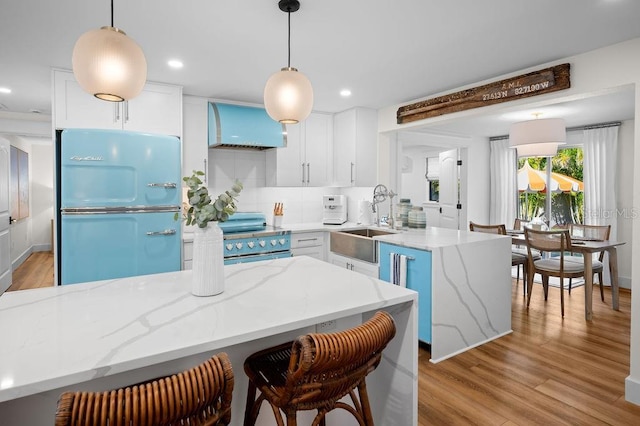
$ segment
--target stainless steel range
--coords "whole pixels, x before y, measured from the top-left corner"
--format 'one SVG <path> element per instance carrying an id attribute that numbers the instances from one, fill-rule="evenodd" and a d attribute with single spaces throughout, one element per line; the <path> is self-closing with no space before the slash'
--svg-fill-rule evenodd
<path id="1" fill-rule="evenodd" d="M 223 231 L 224 245 L 224 264 L 230 264 L 250 262 L 287 257 L 291 257 L 291 240 L 290 231 L 278 230 L 266 225 L 266 216 L 261 213 L 251 213 L 237 212 L 226 221 L 219 224 Z"/>

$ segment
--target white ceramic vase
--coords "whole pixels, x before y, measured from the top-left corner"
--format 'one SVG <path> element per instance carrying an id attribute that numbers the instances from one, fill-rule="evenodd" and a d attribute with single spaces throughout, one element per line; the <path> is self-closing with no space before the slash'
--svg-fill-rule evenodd
<path id="1" fill-rule="evenodd" d="M 216 221 L 211 221 L 206 228 L 195 227 L 193 246 L 192 273 L 192 284 L 191 293 L 197 296 L 211 296 L 219 294 L 224 291 L 224 275 L 223 232 Z"/>

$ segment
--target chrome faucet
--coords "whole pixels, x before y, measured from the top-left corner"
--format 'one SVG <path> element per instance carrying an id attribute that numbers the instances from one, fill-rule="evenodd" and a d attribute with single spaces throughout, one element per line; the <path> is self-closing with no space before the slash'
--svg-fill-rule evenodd
<path id="1" fill-rule="evenodd" d="M 384 202 L 388 197 L 390 202 L 389 215 L 387 222 L 388 226 L 393 228 L 393 215 L 392 200 L 397 194 L 392 191 L 388 190 L 386 186 L 379 183 L 374 189 L 373 194 L 372 209 L 376 214 L 376 225 L 380 227 L 380 217 L 379 208 L 376 208 L 377 204 Z"/>

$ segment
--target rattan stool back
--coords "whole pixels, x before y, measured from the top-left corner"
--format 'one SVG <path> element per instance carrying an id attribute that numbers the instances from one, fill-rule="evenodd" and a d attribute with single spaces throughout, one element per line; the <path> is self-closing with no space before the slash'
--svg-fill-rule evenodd
<path id="1" fill-rule="evenodd" d="M 281 414 L 282 410 L 289 426 L 295 426 L 297 410 L 317 410 L 313 425 L 323 425 L 326 413 L 336 408 L 341 408 L 351 413 L 361 425 L 374 425 L 366 387 L 365 377 L 376 369 L 381 359 L 383 350 L 394 336 L 396 330 L 394 320 L 387 312 L 379 311 L 371 319 L 356 327 L 343 331 L 331 333 L 312 333 L 298 337 L 295 341 L 253 354 L 245 360 L 244 369 L 249 378 L 249 385 L 244 426 L 255 425 L 262 402 L 266 400 L 270 404 L 279 426 L 284 425 Z M 345 395 L 350 395 L 353 405 L 340 401 Z M 256 398 L 257 389 L 261 394 Z"/>
<path id="2" fill-rule="evenodd" d="M 125 425 L 129 426 L 148 425 L 229 425 L 231 417 L 231 405 L 234 377 L 231 364 L 226 353 L 219 353 L 201 364 L 184 372 L 129 387 L 103 392 L 64 392 L 59 399 L 55 419 L 55 426 L 72 426 L 81 425 L 102 426 Z"/>

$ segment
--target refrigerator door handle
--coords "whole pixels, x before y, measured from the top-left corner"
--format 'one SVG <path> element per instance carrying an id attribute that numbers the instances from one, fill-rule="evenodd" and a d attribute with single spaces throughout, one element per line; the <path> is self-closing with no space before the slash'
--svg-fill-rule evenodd
<path id="1" fill-rule="evenodd" d="M 149 236 L 165 236 L 174 235 L 176 234 L 176 230 L 174 229 L 165 229 L 167 230 L 159 231 L 150 231 L 146 232 L 146 235 Z"/>
<path id="2" fill-rule="evenodd" d="M 172 188 L 176 188 L 178 184 L 174 183 L 148 183 L 147 186 L 149 187 L 153 187 Z"/>

